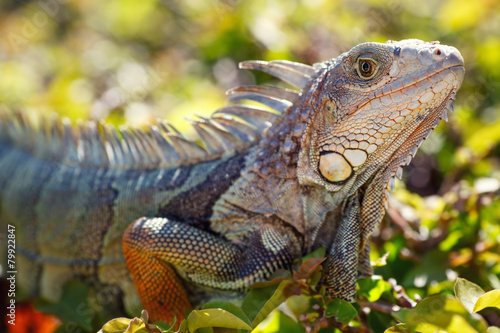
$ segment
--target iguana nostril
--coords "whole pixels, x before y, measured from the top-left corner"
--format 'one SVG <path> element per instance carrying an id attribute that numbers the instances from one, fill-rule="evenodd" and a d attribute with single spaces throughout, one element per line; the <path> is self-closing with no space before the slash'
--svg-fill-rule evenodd
<path id="1" fill-rule="evenodd" d="M 443 59 L 445 57 L 446 53 L 442 48 L 438 47 L 433 50 L 432 51 L 432 58 L 437 61 L 439 61 Z"/>

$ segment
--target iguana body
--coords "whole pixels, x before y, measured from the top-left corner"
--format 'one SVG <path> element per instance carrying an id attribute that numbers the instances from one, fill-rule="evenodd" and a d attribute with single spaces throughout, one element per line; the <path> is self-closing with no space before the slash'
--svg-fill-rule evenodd
<path id="1" fill-rule="evenodd" d="M 121 136 L 112 128 L 102 124 L 87 123 L 74 130 L 59 120 L 44 121 L 38 129 L 21 114 L 4 114 L 0 124 L 0 180 L 1 222 L 16 225 L 19 251 L 18 278 L 29 291 L 57 300 L 65 281 L 80 277 L 95 286 L 94 304 L 120 308 L 120 298 L 128 310 L 141 307 L 136 292 L 153 319 L 171 320 L 173 316 L 182 317 L 185 308 L 203 292 L 209 296 L 218 291 L 242 292 L 254 282 L 264 280 L 279 268 L 289 268 L 293 259 L 322 246 L 328 251 L 323 283 L 329 296 L 353 300 L 357 276 L 371 274 L 369 259 L 369 236 L 383 216 L 387 190 L 404 165 L 408 164 L 420 144 L 446 115 L 464 74 L 463 60 L 456 48 L 413 40 L 399 42 L 362 44 L 333 60 L 311 66 L 287 62 L 247 62 L 241 67 L 265 71 L 298 87 L 300 92 L 270 87 L 244 87 L 230 91 L 230 100 L 251 99 L 272 107 L 278 112 L 234 104 L 219 109 L 212 117 L 193 123 L 206 149 L 182 138 L 161 122 L 145 131 L 123 130 Z M 187 280 L 193 288 L 185 289 Z"/>

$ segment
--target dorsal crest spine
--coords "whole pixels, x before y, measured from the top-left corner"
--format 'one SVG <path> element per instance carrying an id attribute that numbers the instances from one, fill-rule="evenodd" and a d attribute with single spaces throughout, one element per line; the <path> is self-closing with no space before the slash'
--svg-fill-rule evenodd
<path id="1" fill-rule="evenodd" d="M 315 67 L 288 61 L 246 61 L 239 64 L 241 68 L 263 71 L 297 87 L 299 91 L 269 86 L 245 86 L 232 89 L 227 92 L 229 102 L 234 102 L 216 110 L 211 117 L 189 120 L 194 127 L 204 147 L 187 139 L 165 120 L 159 120 L 143 129 L 128 127 L 118 128 L 100 121 L 79 121 L 76 126 L 71 126 L 68 120 L 55 116 L 41 117 L 36 121 L 30 120 L 23 111 L 0 110 L 0 141 L 4 141 L 26 150 L 41 158 L 76 167 L 128 169 L 147 169 L 187 165 L 231 155 L 248 147 L 260 139 L 278 118 L 289 108 L 300 99 L 303 90 L 319 70 Z M 255 101 L 269 108 L 236 103 L 245 100 Z"/>

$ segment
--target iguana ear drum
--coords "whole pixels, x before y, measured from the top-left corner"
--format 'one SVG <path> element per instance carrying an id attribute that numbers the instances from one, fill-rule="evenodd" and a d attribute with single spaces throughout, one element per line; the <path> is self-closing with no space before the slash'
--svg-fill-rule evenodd
<path id="1" fill-rule="evenodd" d="M 334 183 L 344 182 L 352 176 L 353 170 L 350 164 L 343 155 L 335 152 L 321 152 L 319 160 L 319 170 L 322 176 L 327 180 Z"/>

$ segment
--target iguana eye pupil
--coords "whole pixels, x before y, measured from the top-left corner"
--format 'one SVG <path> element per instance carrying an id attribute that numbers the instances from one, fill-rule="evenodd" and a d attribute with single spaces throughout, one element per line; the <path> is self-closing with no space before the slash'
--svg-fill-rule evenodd
<path id="1" fill-rule="evenodd" d="M 360 77 L 364 79 L 369 79 L 373 77 L 375 75 L 377 67 L 377 63 L 375 60 L 368 58 L 363 58 L 359 57 L 357 63 L 357 70 Z"/>
<path id="2" fill-rule="evenodd" d="M 362 70 L 364 74 L 365 73 L 369 72 L 370 68 L 370 64 L 369 66 L 368 62 L 363 62 L 362 66 Z"/>

